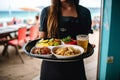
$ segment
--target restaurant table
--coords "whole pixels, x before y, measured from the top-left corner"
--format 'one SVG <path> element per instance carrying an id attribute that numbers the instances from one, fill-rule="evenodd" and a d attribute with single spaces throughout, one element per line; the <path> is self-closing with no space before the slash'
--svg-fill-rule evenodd
<path id="1" fill-rule="evenodd" d="M 49 57 L 45 57 L 37 55 L 33 55 L 31 54 L 31 50 L 40 39 L 38 39 L 36 40 L 30 41 L 25 44 L 23 48 L 23 50 L 25 53 L 26 54 L 29 56 L 36 58 L 37 58 L 49 61 L 62 62 L 68 62 L 80 60 L 88 57 L 92 55 L 94 51 L 94 49 L 90 43 L 89 42 L 87 52 L 75 57 L 71 58 L 58 58 L 53 55 Z"/>
<path id="2" fill-rule="evenodd" d="M 19 28 L 23 27 L 27 27 L 27 29 L 31 29 L 29 28 L 33 25 L 23 24 L 17 24 L 13 25 L 0 27 L 0 34 L 9 33 L 17 32 Z"/>

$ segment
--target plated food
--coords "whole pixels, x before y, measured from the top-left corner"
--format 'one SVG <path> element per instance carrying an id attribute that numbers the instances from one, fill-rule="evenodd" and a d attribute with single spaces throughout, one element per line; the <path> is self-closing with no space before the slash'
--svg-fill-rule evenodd
<path id="1" fill-rule="evenodd" d="M 51 48 L 49 47 L 33 47 L 31 50 L 31 55 L 44 57 L 50 57 L 52 55 L 51 52 Z"/>
<path id="2" fill-rule="evenodd" d="M 69 44 L 76 45 L 77 43 L 77 41 L 73 39 L 69 36 L 68 36 L 64 38 L 62 38 L 62 40 L 64 43 L 65 44 Z"/>
<path id="3" fill-rule="evenodd" d="M 52 54 L 56 56 L 58 58 L 70 58 L 75 57 L 81 55 L 84 51 L 85 50 L 81 47 L 76 45 L 58 45 L 60 46 L 56 46 L 52 48 Z"/>
<path id="4" fill-rule="evenodd" d="M 75 40 L 74 42 L 72 38 L 71 40 L 71 37 L 67 36 L 69 37 L 67 37 L 63 39 L 58 39 L 54 38 L 44 39 L 44 38 L 39 40 L 31 50 L 31 55 L 42 57 L 50 57 L 52 55 L 56 56 L 58 58 L 70 58 L 75 57 L 81 55 L 84 51 L 85 50 L 81 47 L 74 44 L 76 44 Z"/>
<path id="5" fill-rule="evenodd" d="M 51 39 L 42 39 L 37 42 L 35 46 L 37 47 L 44 46 L 56 46 L 61 45 L 61 40 L 59 39 L 53 38 L 49 38 Z"/>

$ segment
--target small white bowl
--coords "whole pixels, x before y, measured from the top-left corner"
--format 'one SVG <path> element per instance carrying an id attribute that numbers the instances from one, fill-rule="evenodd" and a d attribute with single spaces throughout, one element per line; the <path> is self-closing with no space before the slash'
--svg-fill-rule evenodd
<path id="1" fill-rule="evenodd" d="M 84 53 L 84 49 L 81 47 L 77 45 L 72 45 L 66 44 L 68 45 L 61 45 L 52 47 L 52 51 L 51 49 L 52 54 L 58 58 L 63 59 L 71 58 L 76 57 Z M 80 50 L 80 53 L 73 55 L 66 55 L 68 56 L 63 55 L 59 55 L 55 53 L 56 49 L 60 48 L 64 48 L 65 47 L 73 47 L 75 49 Z"/>

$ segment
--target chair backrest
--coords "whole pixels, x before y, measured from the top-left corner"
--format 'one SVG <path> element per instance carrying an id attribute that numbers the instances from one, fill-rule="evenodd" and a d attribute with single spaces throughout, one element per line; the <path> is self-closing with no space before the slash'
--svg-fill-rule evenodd
<path id="1" fill-rule="evenodd" d="M 25 27 L 21 27 L 23 28 L 19 28 L 18 33 L 18 40 L 20 41 L 21 40 L 25 41 L 26 37 L 27 28 Z"/>
<path id="2" fill-rule="evenodd" d="M 32 26 L 30 29 L 30 40 L 35 40 L 38 36 L 38 26 Z"/>
<path id="3" fill-rule="evenodd" d="M 0 27 L 3 27 L 3 23 L 0 23 Z"/>
<path id="4" fill-rule="evenodd" d="M 12 21 L 11 21 L 7 22 L 7 24 L 8 26 L 13 25 L 14 25 L 14 22 Z"/>

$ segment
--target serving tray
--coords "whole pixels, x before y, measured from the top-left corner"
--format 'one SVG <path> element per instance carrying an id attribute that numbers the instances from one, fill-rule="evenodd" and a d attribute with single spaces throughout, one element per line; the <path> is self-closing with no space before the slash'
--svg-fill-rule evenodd
<path id="1" fill-rule="evenodd" d="M 26 54 L 29 56 L 36 58 L 37 58 L 49 61 L 62 62 L 68 62 L 80 60 L 88 57 L 92 55 L 94 51 L 94 49 L 90 43 L 88 45 L 87 52 L 82 54 L 82 55 L 71 58 L 62 58 L 64 59 L 58 58 L 53 55 L 49 57 L 47 57 L 32 55 L 30 54 L 31 50 L 40 39 L 38 39 L 36 40 L 30 41 L 26 43 L 23 47 L 23 50 L 25 53 Z"/>

